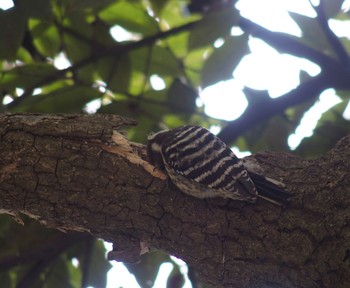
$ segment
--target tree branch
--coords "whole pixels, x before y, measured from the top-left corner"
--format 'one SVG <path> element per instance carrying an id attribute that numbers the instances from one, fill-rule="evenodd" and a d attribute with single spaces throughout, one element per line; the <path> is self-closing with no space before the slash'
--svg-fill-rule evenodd
<path id="1" fill-rule="evenodd" d="M 311 6 L 312 6 L 315 11 L 317 15 L 317 19 L 319 23 L 330 44 L 333 48 L 338 57 L 339 62 L 346 67 L 350 67 L 350 59 L 348 54 L 346 50 L 337 36 L 330 28 L 328 22 L 327 16 L 325 14 L 324 5 L 324 1 L 321 0 L 319 4 L 320 5 L 314 5 L 311 0 L 310 2 L 309 0 Z"/>
<path id="2" fill-rule="evenodd" d="M 330 57 L 310 47 L 305 45 L 298 41 L 296 37 L 285 33 L 279 32 L 273 32 L 255 23 L 248 19 L 241 17 L 240 19 L 239 26 L 242 30 L 254 36 L 263 40 L 270 45 L 281 52 L 290 54 L 298 57 L 305 58 L 319 65 L 322 69 L 329 67 L 337 66 L 337 61 Z"/>
<path id="3" fill-rule="evenodd" d="M 319 75 L 309 80 L 302 83 L 295 89 L 278 98 L 272 99 L 267 97 L 260 99 L 256 103 L 251 103 L 241 116 L 224 127 L 218 135 L 218 137 L 227 143 L 232 143 L 242 134 L 259 123 L 266 120 L 275 115 L 283 113 L 286 109 L 310 100 L 316 100 L 320 93 L 329 88 L 342 89 L 350 89 L 350 84 L 349 80 L 350 72 L 346 65 L 322 53 L 304 45 L 291 37 L 290 35 L 284 33 L 272 32 L 245 18 L 241 18 L 240 27 L 245 31 L 263 40 L 275 48 L 283 52 L 308 59 L 321 66 L 322 70 Z"/>
<path id="4" fill-rule="evenodd" d="M 114 242 L 118 255 L 133 254 L 132 258 L 150 248 L 161 249 L 186 261 L 197 269 L 204 280 L 221 287 L 346 287 L 350 281 L 349 263 L 346 257 L 349 250 L 350 220 L 350 176 L 350 137 L 342 139 L 334 149 L 319 159 L 306 161 L 289 154 L 275 153 L 259 153 L 252 157 L 264 168 L 269 177 L 283 180 L 294 196 L 289 206 L 281 207 L 262 201 L 252 204 L 217 199 L 205 200 L 195 199 L 169 187 L 166 183 L 145 170 L 144 162 L 133 161 L 146 153 L 143 146 L 128 142 L 116 144 L 111 140 L 113 130 L 133 122 L 113 115 L 62 115 L 17 114 L 0 116 L 0 211 L 13 214 L 24 213 L 39 220 L 45 225 L 75 231 L 87 231 L 97 237 Z M 131 145 L 132 150 L 123 149 Z"/>
<path id="5" fill-rule="evenodd" d="M 273 99 L 269 97 L 262 97 L 258 101 L 250 103 L 247 108 L 241 116 L 224 127 L 217 136 L 226 143 L 232 143 L 241 135 L 257 124 L 267 120 L 274 115 L 283 113 L 287 108 L 300 104 L 308 100 L 317 99 L 320 93 L 331 86 L 328 82 L 327 76 L 321 74 L 301 84 L 295 89 L 278 98 Z"/>
<path id="6" fill-rule="evenodd" d="M 96 61 L 105 57 L 116 55 L 121 55 L 136 49 L 153 44 L 157 41 L 185 31 L 191 28 L 196 25 L 200 21 L 194 21 L 172 29 L 167 31 L 157 33 L 157 34 L 144 38 L 139 41 L 126 44 L 122 44 L 118 43 L 111 47 L 107 47 L 103 49 L 100 49 L 98 53 L 91 54 L 89 57 L 85 58 L 78 62 L 73 65 L 61 70 L 55 72 L 34 84 L 32 87 L 28 87 L 24 93 L 18 98 L 8 104 L 8 107 L 14 107 L 26 98 L 31 96 L 34 89 L 47 85 L 63 77 L 69 72 L 74 72 Z"/>

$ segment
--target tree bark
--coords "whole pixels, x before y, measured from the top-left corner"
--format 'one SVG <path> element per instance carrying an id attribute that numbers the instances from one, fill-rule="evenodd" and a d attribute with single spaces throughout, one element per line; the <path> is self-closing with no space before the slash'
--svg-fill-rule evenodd
<path id="1" fill-rule="evenodd" d="M 286 153 L 258 153 L 251 157 L 263 167 L 267 176 L 283 181 L 294 195 L 290 204 L 285 207 L 280 207 L 261 200 L 254 204 L 219 199 L 201 200 L 186 195 L 175 189 L 158 173 L 149 168 L 149 164 L 140 158 L 146 159 L 144 146 L 134 143 L 112 140 L 114 130 L 119 130 L 122 126 L 135 124 L 131 120 L 111 115 L 80 115 L 2 114 L 0 118 L 0 209 L 2 213 L 10 213 L 20 221 L 20 212 L 28 215 L 48 226 L 63 230 L 86 231 L 97 237 L 114 242 L 116 250 L 110 256 L 121 260 L 134 261 L 149 248 L 161 249 L 184 260 L 196 268 L 204 280 L 219 287 L 349 287 L 350 279 L 350 176 L 350 137 L 343 138 L 330 152 L 318 159 L 304 160 Z"/>

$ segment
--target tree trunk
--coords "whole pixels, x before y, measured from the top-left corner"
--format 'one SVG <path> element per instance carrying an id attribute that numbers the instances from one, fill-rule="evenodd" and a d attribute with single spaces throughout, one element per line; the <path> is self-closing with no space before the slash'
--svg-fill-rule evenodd
<path id="1" fill-rule="evenodd" d="M 176 190 L 145 162 L 145 150 L 142 145 L 125 141 L 117 134 L 113 135 L 113 131 L 124 125 L 135 124 L 130 120 L 110 115 L 64 115 L 15 114 L 0 116 L 0 208 L 2 213 L 10 213 L 20 221 L 20 212 L 28 215 L 48 226 L 66 230 L 87 231 L 96 236 L 115 243 L 115 251 L 110 256 L 125 261 L 134 261 L 149 248 L 161 249 L 184 260 L 196 268 L 203 279 L 219 287 L 349 287 L 350 283 L 350 176 L 350 137 L 343 138 L 327 155 L 315 160 L 303 160 L 286 153 L 259 153 L 253 156 L 265 170 L 267 176 L 283 181 L 294 196 L 289 206 L 282 207 L 260 200 L 255 204 L 251 204 L 220 199 L 205 200 L 195 199 Z"/>

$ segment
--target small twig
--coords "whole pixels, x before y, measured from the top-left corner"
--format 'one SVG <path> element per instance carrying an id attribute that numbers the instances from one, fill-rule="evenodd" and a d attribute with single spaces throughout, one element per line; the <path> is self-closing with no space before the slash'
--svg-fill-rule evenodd
<path id="1" fill-rule="evenodd" d="M 63 25 L 57 21 L 55 21 L 55 25 L 58 27 L 60 32 L 65 32 L 63 33 L 69 34 L 73 37 L 74 37 L 78 40 L 87 44 L 95 48 L 99 49 L 103 49 L 107 48 L 106 46 L 90 38 L 89 38 L 75 30 L 69 27 L 67 27 Z"/>
<path id="2" fill-rule="evenodd" d="M 104 57 L 115 55 L 120 55 L 142 47 L 150 45 L 157 41 L 185 31 L 195 26 L 199 21 L 194 21 L 167 31 L 158 33 L 154 35 L 150 36 L 139 41 L 126 44 L 122 45 L 119 43 L 111 47 L 107 48 L 103 50 L 98 54 L 93 54 L 88 57 L 83 59 L 72 66 L 66 68 L 58 71 L 50 75 L 39 81 L 30 87 L 29 86 L 19 99 L 18 97 L 18 101 L 13 101 L 7 105 L 8 107 L 12 107 L 18 104 L 26 98 L 32 95 L 27 92 L 35 90 L 34 89 L 51 83 L 67 74 L 69 72 L 74 72 L 81 68 L 94 62 Z"/>
<path id="3" fill-rule="evenodd" d="M 348 54 L 346 50 L 337 36 L 330 28 L 328 22 L 327 16 L 325 14 L 324 5 L 324 1 L 320 0 L 320 2 L 318 6 L 314 5 L 311 0 L 309 0 L 310 5 L 312 6 L 317 15 L 317 19 L 322 29 L 328 40 L 328 41 L 333 48 L 338 57 L 340 62 L 346 67 L 349 67 L 350 63 L 350 59 Z"/>
<path id="4" fill-rule="evenodd" d="M 128 99 L 132 99 L 130 101 L 134 100 L 139 102 L 143 102 L 152 104 L 162 106 L 175 110 L 180 110 L 180 109 L 186 113 L 192 114 L 194 115 L 198 115 L 204 118 L 205 119 L 214 119 L 212 118 L 203 112 L 202 112 L 195 110 L 194 110 L 190 107 L 184 109 L 184 107 L 180 107 L 171 103 L 169 103 L 165 101 L 159 101 L 143 97 L 139 97 L 138 95 L 134 95 L 130 93 L 126 92 L 123 92 L 124 95 L 127 96 Z M 147 113 L 147 111 L 143 111 L 143 113 Z"/>
<path id="5" fill-rule="evenodd" d="M 273 32 L 245 18 L 241 17 L 239 25 L 242 30 L 247 32 L 254 36 L 259 38 L 263 40 L 270 45 L 278 50 L 287 53 L 300 57 L 305 58 L 321 66 L 321 68 L 325 68 L 336 65 L 335 60 L 328 56 L 314 49 L 303 44 L 296 39 L 292 36 L 288 34 L 279 32 Z"/>
<path id="6" fill-rule="evenodd" d="M 141 93 L 140 98 L 144 98 L 144 94 L 147 88 L 147 84 L 149 83 L 150 70 L 152 63 L 152 58 L 153 48 L 151 47 L 149 47 L 148 54 L 148 58 L 147 56 L 146 62 L 144 76 L 145 77 L 144 80 L 143 86 L 141 90 Z"/>

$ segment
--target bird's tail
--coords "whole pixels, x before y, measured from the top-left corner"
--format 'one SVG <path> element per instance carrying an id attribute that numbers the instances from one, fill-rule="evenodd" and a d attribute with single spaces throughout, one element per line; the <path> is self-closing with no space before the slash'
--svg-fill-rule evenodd
<path id="1" fill-rule="evenodd" d="M 255 173 L 249 172 L 250 177 L 255 185 L 256 188 L 258 193 L 258 197 L 265 199 L 265 200 L 273 203 L 279 205 L 284 205 L 288 203 L 290 198 L 293 194 L 285 190 L 285 185 L 282 183 L 276 180 L 269 178 L 263 176 Z"/>

